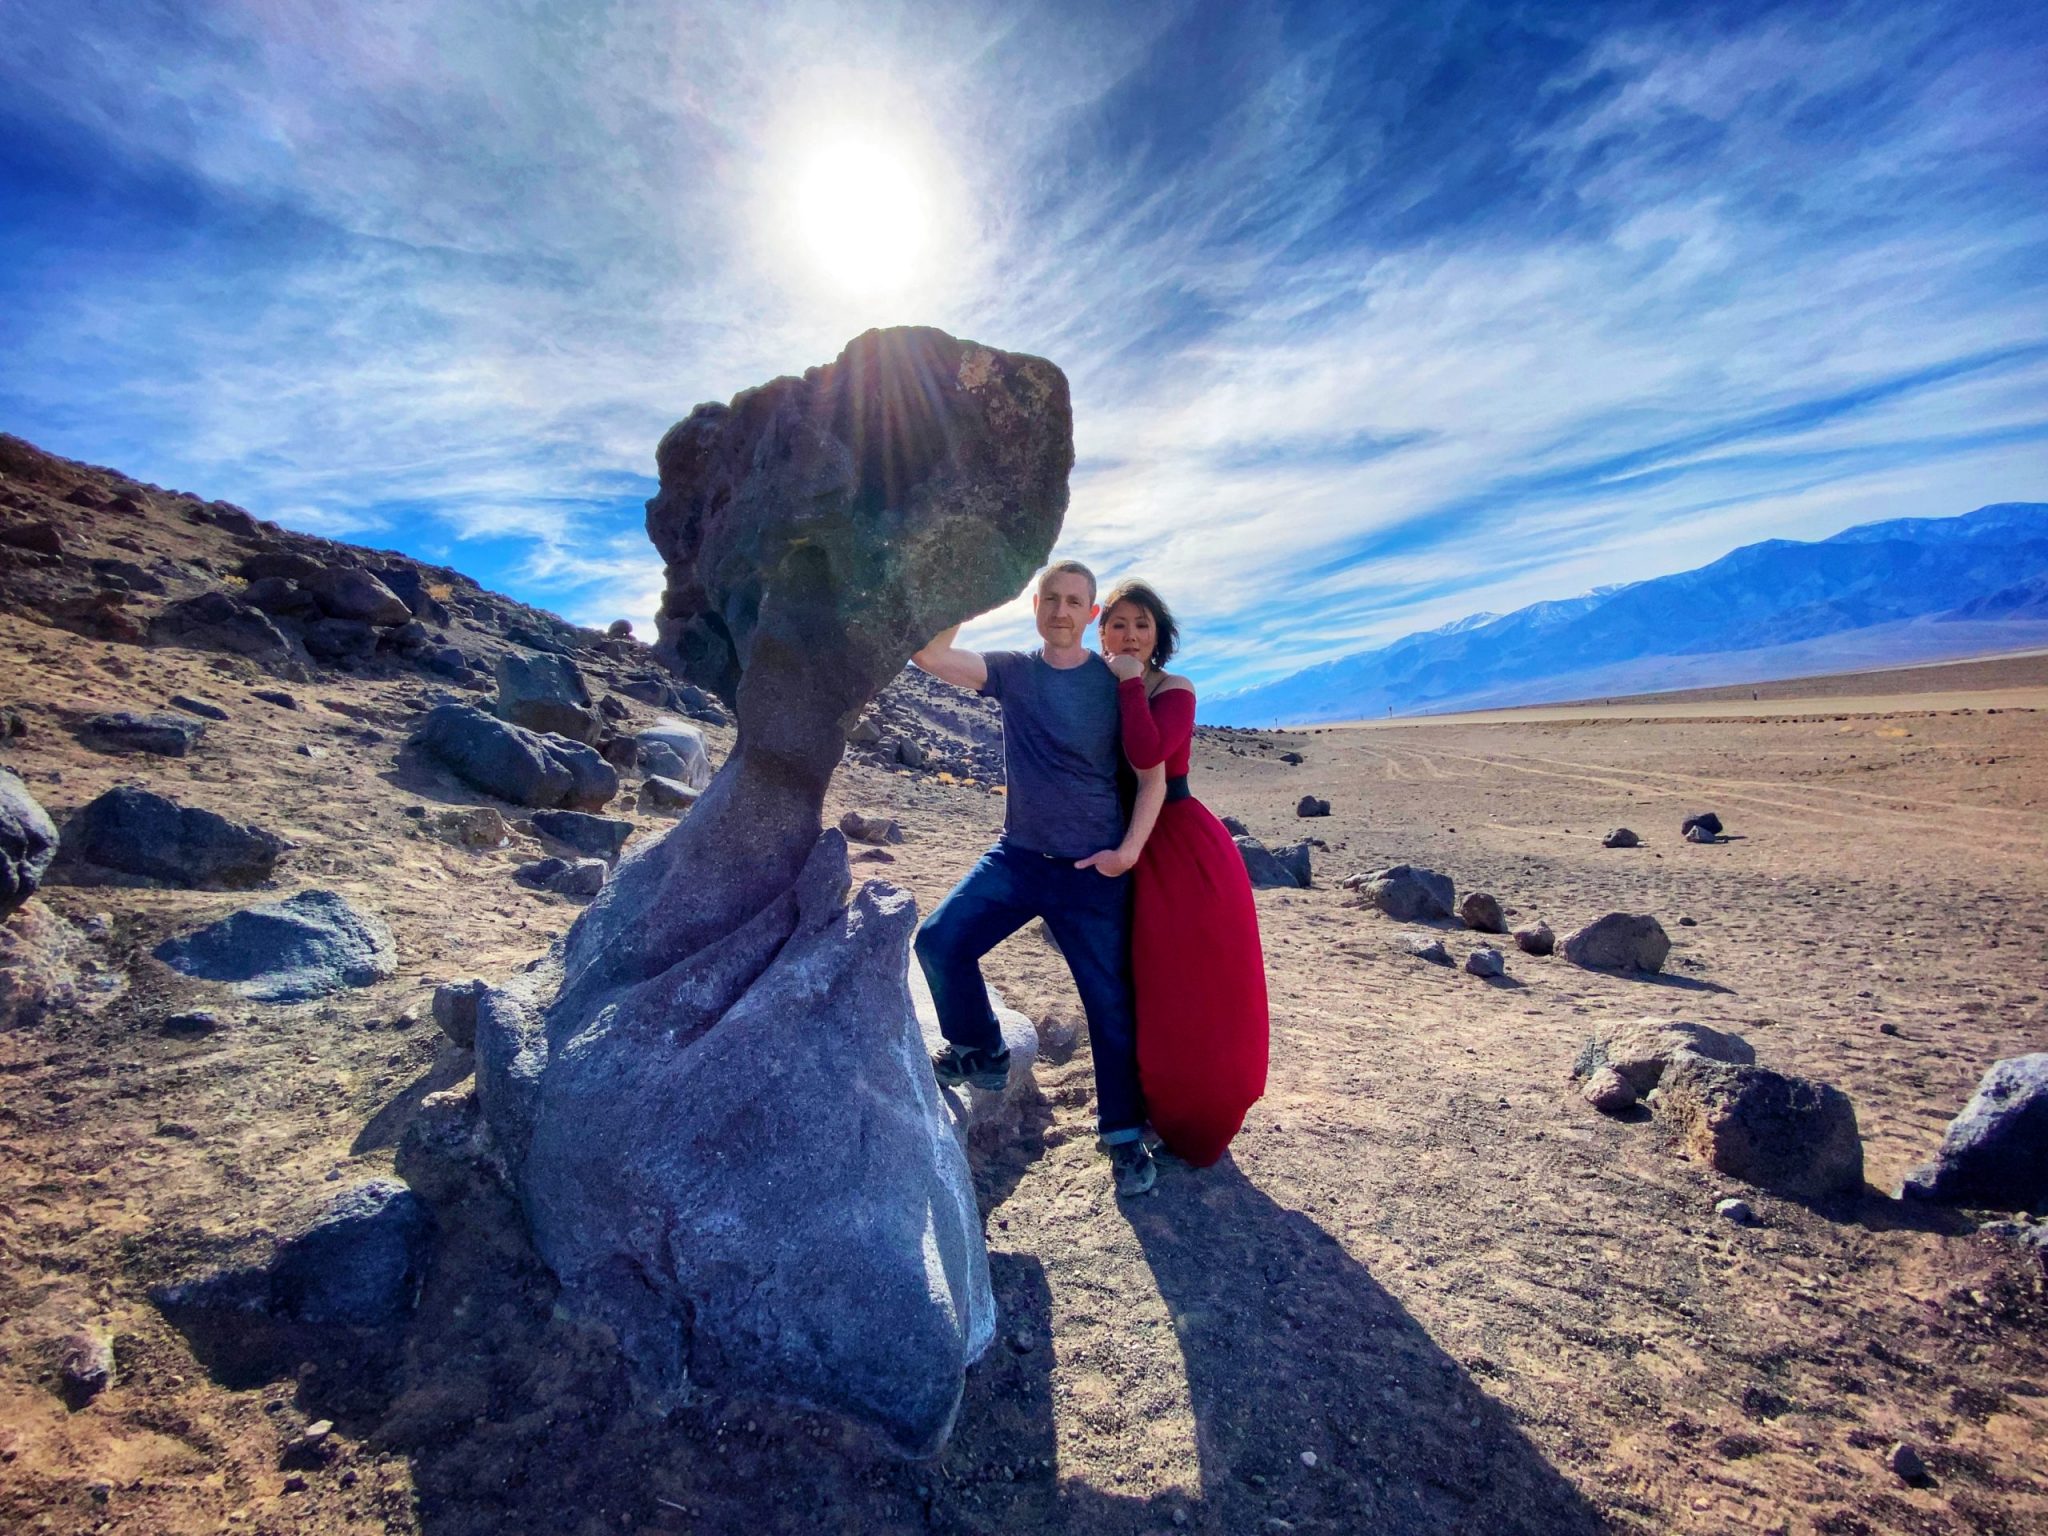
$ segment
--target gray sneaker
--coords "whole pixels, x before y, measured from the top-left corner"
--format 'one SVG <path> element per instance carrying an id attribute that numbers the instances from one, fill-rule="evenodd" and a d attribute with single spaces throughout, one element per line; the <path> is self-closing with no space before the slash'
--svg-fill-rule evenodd
<path id="1" fill-rule="evenodd" d="M 1149 1149 L 1141 1139 L 1114 1145 L 1108 1149 L 1117 1193 L 1121 1196 L 1133 1197 L 1145 1194 L 1153 1188 L 1157 1178 L 1157 1166 Z"/>

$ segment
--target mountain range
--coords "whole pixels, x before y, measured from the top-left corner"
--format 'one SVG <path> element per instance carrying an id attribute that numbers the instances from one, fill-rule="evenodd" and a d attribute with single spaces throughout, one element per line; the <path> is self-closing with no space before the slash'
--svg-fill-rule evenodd
<path id="1" fill-rule="evenodd" d="M 1505 615 L 1480 614 L 1205 702 L 1205 721 L 1218 725 L 1265 726 L 1442 712 L 1779 678 L 2048 645 L 2048 503 L 1999 503 L 1953 518 L 1898 519 L 1856 526 L 1821 541 L 1770 540 L 1746 546 L 1694 570 L 1533 604 Z"/>

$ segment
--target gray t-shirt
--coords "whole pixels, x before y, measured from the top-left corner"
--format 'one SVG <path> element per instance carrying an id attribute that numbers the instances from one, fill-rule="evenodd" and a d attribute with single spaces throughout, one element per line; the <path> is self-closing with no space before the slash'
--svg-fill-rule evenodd
<path id="1" fill-rule="evenodd" d="M 1002 711 L 1007 789 L 1005 836 L 1015 846 L 1049 855 L 1077 859 L 1120 844 L 1126 824 L 1116 779 L 1121 758 L 1120 718 L 1116 677 L 1094 652 L 1079 666 L 1056 669 L 1037 652 L 997 651 L 982 653 L 988 676 L 982 692 L 998 700 Z"/>

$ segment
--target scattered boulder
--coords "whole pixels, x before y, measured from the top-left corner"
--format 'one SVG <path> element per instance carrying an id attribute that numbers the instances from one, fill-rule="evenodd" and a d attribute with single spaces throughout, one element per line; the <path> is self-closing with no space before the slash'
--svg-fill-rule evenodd
<path id="1" fill-rule="evenodd" d="M 217 705 L 182 694 L 172 696 L 167 702 L 172 708 L 213 722 L 224 722 L 230 719 L 229 712 Z"/>
<path id="2" fill-rule="evenodd" d="M 236 574 L 253 583 L 262 580 L 278 580 L 304 584 L 320 574 L 325 568 L 321 562 L 309 556 L 285 550 L 268 550 L 253 553 L 242 560 L 236 568 Z"/>
<path id="3" fill-rule="evenodd" d="M 850 841 L 877 845 L 902 843 L 903 835 L 900 825 L 895 818 L 871 817 L 850 809 L 842 815 L 838 823 L 839 829 Z"/>
<path id="4" fill-rule="evenodd" d="M 650 770 L 700 790 L 709 785 L 713 772 L 702 731 L 685 722 L 669 720 L 640 732 L 633 738 L 640 748 L 642 764 Z"/>
<path id="5" fill-rule="evenodd" d="M 617 772 L 591 748 L 556 735 L 539 735 L 469 705 L 445 702 L 431 710 L 412 741 L 470 786 L 521 806 L 598 810 L 618 792 Z"/>
<path id="6" fill-rule="evenodd" d="M 68 1407 L 75 1411 L 85 1406 L 110 1384 L 114 1378 L 115 1362 L 112 1336 L 98 1329 L 86 1329 L 71 1335 L 61 1347 L 58 1372 L 59 1394 Z"/>
<path id="7" fill-rule="evenodd" d="M 35 893 L 59 849 L 59 834 L 53 822 L 19 777 L 10 770 L 0 766 L 0 922 L 5 920 Z"/>
<path id="8" fill-rule="evenodd" d="M 679 816 L 693 807 L 699 799 L 700 792 L 681 781 L 655 773 L 643 782 L 636 806 L 642 813 L 659 813 Z"/>
<path id="9" fill-rule="evenodd" d="M 1590 969 L 1660 971 L 1670 951 L 1670 942 L 1660 923 L 1651 915 L 1616 912 L 1605 915 L 1567 935 L 1561 945 L 1566 960 Z"/>
<path id="10" fill-rule="evenodd" d="M 1502 978 L 1505 973 L 1504 958 L 1499 950 L 1489 947 L 1474 949 L 1468 956 L 1464 968 L 1469 974 L 1488 979 Z"/>
<path id="11" fill-rule="evenodd" d="M 76 730 L 78 740 L 90 749 L 108 754 L 141 753 L 183 758 L 200 740 L 206 729 L 206 722 L 183 715 L 162 713 L 144 714 L 123 711 L 91 716 Z"/>
<path id="12" fill-rule="evenodd" d="M 1832 1086 L 1755 1065 L 1716 1062 L 1692 1053 L 1679 1053 L 1659 1085 L 1657 1114 L 1677 1127 L 1687 1150 L 1721 1173 L 1796 1198 L 1818 1198 L 1862 1189 L 1863 1153 L 1854 1107 L 1847 1095 Z"/>
<path id="13" fill-rule="evenodd" d="M 1417 922 L 1451 918 L 1454 913 L 1454 885 L 1450 878 L 1425 868 L 1403 864 L 1372 872 L 1359 888 L 1367 903 L 1396 921 Z"/>
<path id="14" fill-rule="evenodd" d="M 1681 835 L 1689 839 L 1697 829 L 1706 832 L 1706 838 L 1697 840 L 1711 841 L 1721 835 L 1725 830 L 1721 819 L 1713 811 L 1689 815 L 1681 822 Z"/>
<path id="15" fill-rule="evenodd" d="M 1451 965 L 1452 959 L 1442 940 L 1437 938 L 1417 935 L 1407 939 L 1408 952 L 1414 957 L 1433 964 Z"/>
<path id="16" fill-rule="evenodd" d="M 1298 766 L 1303 764 L 1305 760 L 1303 754 L 1298 751 L 1290 750 L 1279 753 L 1279 761 L 1290 766 Z"/>
<path id="17" fill-rule="evenodd" d="M 278 858 L 293 845 L 266 829 L 234 822 L 210 810 L 181 806 L 168 797 L 133 787 L 117 787 L 94 799 L 74 815 L 65 829 L 64 863 L 79 861 L 124 874 L 147 878 L 182 888 L 246 889 L 272 877 Z"/>
<path id="18" fill-rule="evenodd" d="M 7 547 L 60 558 L 65 554 L 65 546 L 61 533 L 56 524 L 47 519 L 31 522 L 0 527 L 0 544 Z"/>
<path id="19" fill-rule="evenodd" d="M 1628 1110 L 1638 1103 L 1639 1096 L 1628 1078 L 1610 1066 L 1603 1066 L 1594 1071 L 1586 1080 L 1581 1089 L 1582 1097 L 1595 1108 L 1603 1113 L 1614 1114 Z"/>
<path id="20" fill-rule="evenodd" d="M 614 639 L 630 639 L 633 635 L 634 627 L 631 621 L 623 618 L 611 621 L 606 630 L 607 637 Z"/>
<path id="21" fill-rule="evenodd" d="M 1923 1459 L 1911 1444 L 1901 1441 L 1892 1446 L 1886 1457 L 1886 1465 L 1900 1480 L 1914 1486 L 1923 1486 L 1931 1483 L 1932 1479 Z"/>
<path id="22" fill-rule="evenodd" d="M 566 810 L 541 810 L 534 813 L 531 820 L 536 831 L 588 857 L 611 861 L 617 859 L 635 828 L 631 821 Z"/>
<path id="23" fill-rule="evenodd" d="M 1245 834 L 1233 839 L 1241 854 L 1253 888 L 1305 888 L 1310 884 L 1309 851 L 1306 844 L 1296 844 L 1277 850 L 1268 849 L 1259 839 Z"/>
<path id="24" fill-rule="evenodd" d="M 495 807 L 465 807 L 440 810 L 427 819 L 428 830 L 435 836 L 454 845 L 475 850 L 488 850 L 503 847 L 511 835 L 511 829 L 502 814 Z"/>
<path id="25" fill-rule="evenodd" d="M 1304 795 L 1297 804 L 1296 813 L 1299 818 L 1328 817 L 1331 812 L 1330 801 L 1311 795 Z"/>
<path id="26" fill-rule="evenodd" d="M 432 1000 L 432 1015 L 437 1025 L 452 1043 L 463 1049 L 472 1049 L 475 1044 L 479 1004 L 488 991 L 488 984 L 479 979 L 443 983 L 437 987 Z"/>
<path id="27" fill-rule="evenodd" d="M 1503 934 L 1507 932 L 1506 922 L 1500 903 L 1493 895 L 1483 892 L 1469 892 L 1459 905 L 1459 914 L 1468 929 L 1491 934 Z"/>
<path id="28" fill-rule="evenodd" d="M 572 897 L 588 897 L 596 895 L 603 886 L 608 867 L 602 859 L 565 859 L 548 857 L 519 866 L 515 871 L 516 878 L 554 893 Z"/>
<path id="29" fill-rule="evenodd" d="M 1251 835 L 1245 824 L 1239 819 L 1231 815 L 1223 815 L 1219 817 L 1220 823 L 1233 838 L 1243 838 Z"/>
<path id="30" fill-rule="evenodd" d="M 156 1025 L 159 1032 L 174 1038 L 191 1039 L 202 1038 L 215 1032 L 221 1027 L 221 1020 L 218 1014 L 210 1010 L 185 1010 L 161 1018 Z"/>
<path id="31" fill-rule="evenodd" d="M 1987 1071 L 1969 1101 L 1948 1126 L 1934 1161 L 1908 1175 L 1901 1195 L 1946 1204 L 2005 1210 L 2048 1209 L 2048 1051 L 2000 1060 Z"/>
<path id="32" fill-rule="evenodd" d="M 302 641 L 308 654 L 318 660 L 332 664 L 346 666 L 369 660 L 376 652 L 378 636 L 375 628 L 365 620 L 324 615 L 303 627 Z"/>
<path id="33" fill-rule="evenodd" d="M 150 1298 L 174 1320 L 189 1312 L 253 1315 L 290 1323 L 384 1329 L 403 1322 L 414 1306 L 425 1277 L 433 1228 L 431 1213 L 423 1200 L 402 1180 L 388 1176 L 368 1180 L 337 1193 L 310 1221 L 276 1243 L 266 1262 L 215 1272 L 185 1283 L 152 1289 Z"/>
<path id="34" fill-rule="evenodd" d="M 1687 842 L 1695 844 L 1712 844 L 1718 842 L 1718 837 L 1704 826 L 1696 825 L 1685 832 L 1684 838 Z"/>
<path id="35" fill-rule="evenodd" d="M 334 619 L 359 622 L 381 627 L 405 624 L 412 616 L 411 610 L 401 598 L 370 572 L 351 566 L 327 565 L 299 578 L 300 585 L 311 593 L 323 613 Z"/>
<path id="36" fill-rule="evenodd" d="M 286 637 L 264 612 L 217 589 L 170 604 L 150 621 L 146 635 L 151 644 L 245 656 L 279 675 L 298 676 L 304 671 Z"/>
<path id="37" fill-rule="evenodd" d="M 279 708 L 296 711 L 301 708 L 295 696 L 285 689 L 251 689 L 251 696 Z"/>
<path id="38" fill-rule="evenodd" d="M 1717 1216 L 1735 1225 L 1748 1227 L 1759 1224 L 1753 1208 L 1748 1201 L 1730 1196 L 1717 1202 L 1714 1209 Z"/>
<path id="39" fill-rule="evenodd" d="M 242 910 L 192 933 L 163 942 L 153 952 L 157 958 L 185 975 L 227 983 L 242 996 L 261 1002 L 286 1003 L 314 999 L 345 988 L 371 985 L 396 973 L 396 945 L 389 928 L 379 916 L 359 910 L 336 892 L 310 889 L 281 901 Z"/>
<path id="40" fill-rule="evenodd" d="M 1640 838 L 1634 831 L 1626 827 L 1617 827 L 1608 832 L 1602 840 L 1603 846 L 1610 849 L 1626 849 L 1640 846 Z"/>
<path id="41" fill-rule="evenodd" d="M 553 733 L 587 744 L 599 733 L 600 719 L 593 710 L 586 682 L 576 664 L 567 657 L 547 653 L 529 654 L 513 652 L 500 656 L 496 665 L 498 692 L 497 714 L 504 719 L 538 733 Z"/>
<path id="42" fill-rule="evenodd" d="M 1672 1065 L 1683 1056 L 1736 1065 L 1755 1063 L 1755 1051 L 1742 1036 L 1685 1021 L 1647 1017 L 1603 1027 L 1584 1044 L 1574 1068 L 1574 1076 L 1589 1079 L 1608 1068 L 1623 1077 L 1639 1098 L 1658 1086 Z"/>
<path id="43" fill-rule="evenodd" d="M 1535 925 L 1514 930 L 1513 940 L 1522 952 L 1535 956 L 1547 956 L 1553 953 L 1556 941 L 1554 934 L 1546 922 L 1539 921 Z"/>

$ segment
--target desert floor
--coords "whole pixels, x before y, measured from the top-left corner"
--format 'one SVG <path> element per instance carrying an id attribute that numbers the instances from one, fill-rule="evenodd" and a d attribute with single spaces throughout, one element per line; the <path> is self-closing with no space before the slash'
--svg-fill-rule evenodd
<path id="1" fill-rule="evenodd" d="M 80 1006 L 0 1039 L 0 1524 L 10 1531 L 567 1533 L 654 1532 L 2048 1532 L 2048 1313 L 2039 1263 L 1952 1216 L 1888 1199 L 1994 1059 L 2048 1046 L 2048 715 L 1959 690 L 1694 718 L 1568 718 L 1204 736 L 1193 775 L 1198 795 L 1274 843 L 1317 834 L 1316 889 L 1259 894 L 1273 1004 L 1272 1082 L 1228 1159 L 1204 1172 L 1168 1163 L 1153 1195 L 1119 1204 L 1092 1141 L 1088 1053 L 1038 1069 L 1042 1102 L 978 1170 L 1004 1323 L 940 1459 L 906 1465 L 826 1422 L 715 1400 L 657 1417 L 632 1404 L 604 1341 L 560 1314 L 503 1198 L 482 1187 L 445 1203 L 434 1271 L 406 1336 L 254 1378 L 204 1354 L 148 1304 L 147 1286 L 237 1251 L 340 1178 L 384 1171 L 419 1099 L 462 1082 L 468 1061 L 423 1020 L 436 982 L 517 969 L 574 919 L 574 906 L 511 882 L 534 841 L 476 853 L 426 837 L 404 807 L 477 801 L 399 754 L 415 684 L 340 679 L 302 687 L 298 713 L 254 702 L 243 663 L 90 641 L 0 619 L 10 695 L 29 728 L 3 751 L 58 818 L 114 783 L 138 780 L 292 835 L 277 891 L 328 885 L 387 913 L 405 964 L 392 982 L 296 1009 L 241 1004 L 148 958 L 161 936 L 247 902 L 236 894 L 54 886 L 41 898 L 80 966 Z M 1871 1190 L 1817 1210 L 1741 1189 L 1677 1154 L 1652 1122 L 1603 1119 L 1572 1091 L 1570 1063 L 1595 1024 L 1649 1013 L 1740 1030 L 1767 1064 L 1835 1082 L 1856 1102 Z M 1665 975 L 1631 980 L 1514 953 L 1501 983 L 1411 958 L 1408 929 L 1352 905 L 1340 876 L 1400 861 L 1429 864 L 1562 932 L 1614 908 L 1657 913 L 1676 944 Z M 849 763 L 828 806 L 900 815 L 908 836 L 885 868 L 929 909 L 1000 825 L 999 796 Z M 65 722 L 88 708 L 152 706 L 184 690 L 232 711 L 187 760 L 102 758 L 75 746 Z M 1059 958 L 1028 930 L 991 956 L 990 979 L 1034 1018 L 1076 1010 Z M 115 1332 L 118 1380 L 77 1412 L 52 1391 L 57 1342 L 81 1325 Z M 280 1455 L 309 1419 L 337 1424 L 326 1459 L 292 1472 Z M 212 1006 L 226 1026 L 196 1042 L 160 1033 L 162 1016 Z M 1681 842 L 1679 817 L 1713 808 L 1734 836 L 1716 847 Z M 1883 1464 L 1895 1440 L 1917 1446 L 1934 1478 L 1912 1488 Z M 1762 1225 L 1740 1229 L 1713 1215 L 1723 1194 L 1749 1195 Z M 1334 802 L 1327 820 L 1295 819 L 1305 791 Z M 1617 823 L 1644 835 L 1639 850 L 1599 846 Z M 1444 933 L 1460 961 L 1479 936 Z"/>

